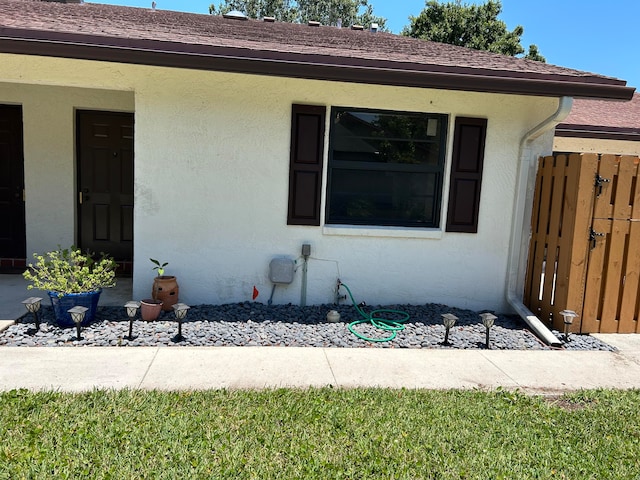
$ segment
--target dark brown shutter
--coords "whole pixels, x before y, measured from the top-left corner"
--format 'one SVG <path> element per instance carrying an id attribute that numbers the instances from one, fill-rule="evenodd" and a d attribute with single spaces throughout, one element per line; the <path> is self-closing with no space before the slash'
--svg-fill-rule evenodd
<path id="1" fill-rule="evenodd" d="M 459 117 L 455 121 L 455 126 L 448 209 L 446 231 L 453 232 L 459 232 L 476 233 L 478 229 L 478 219 L 484 155 L 487 119 Z"/>
<path id="2" fill-rule="evenodd" d="M 294 105 L 292 107 L 292 122 L 289 183 L 289 202 L 287 222 L 290 225 L 320 225 L 320 212 L 324 141 L 326 107 L 320 106 Z"/>

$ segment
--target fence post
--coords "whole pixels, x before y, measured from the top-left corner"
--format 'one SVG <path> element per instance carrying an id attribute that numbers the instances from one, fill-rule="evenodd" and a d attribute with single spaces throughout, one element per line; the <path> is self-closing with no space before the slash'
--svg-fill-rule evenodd
<path id="1" fill-rule="evenodd" d="M 557 311 L 554 320 L 554 327 L 559 329 L 563 327 L 562 316 L 558 312 L 563 309 L 574 310 L 579 316 L 580 321 L 572 325 L 572 331 L 588 332 L 589 324 L 583 317 L 583 312 L 587 270 L 590 251 L 590 230 L 592 222 L 595 191 L 595 178 L 598 168 L 599 154 L 570 154 L 569 161 L 573 176 L 576 181 L 568 182 L 565 200 L 565 218 L 573 220 L 567 223 L 567 241 L 569 245 L 570 252 L 567 272 L 562 271 L 562 281 L 566 286 L 566 292 L 563 306 L 556 301 Z"/>
<path id="2" fill-rule="evenodd" d="M 631 210 L 629 216 L 629 231 L 627 255 L 623 291 L 621 301 L 620 314 L 621 324 L 620 333 L 640 333 L 640 312 L 638 312 L 640 292 L 640 156 L 630 157 L 626 156 L 622 160 L 634 164 L 633 176 L 635 180 L 633 182 L 635 188 L 630 194 Z"/>
<path id="3" fill-rule="evenodd" d="M 542 193 L 548 189 L 543 188 L 543 183 L 548 181 L 545 174 L 548 170 L 548 164 L 553 164 L 553 156 L 539 157 L 538 164 L 532 209 L 531 228 L 531 233 L 525 282 L 525 290 L 523 294 L 523 301 L 533 313 L 540 317 L 543 322 L 547 320 L 540 313 L 542 309 L 542 300 L 540 297 L 540 292 L 542 280 L 545 248 L 544 245 L 544 236 L 546 232 L 546 223 L 544 227 L 545 232 L 542 231 L 540 215 L 544 208 L 548 208 L 547 201 L 547 196 Z"/>

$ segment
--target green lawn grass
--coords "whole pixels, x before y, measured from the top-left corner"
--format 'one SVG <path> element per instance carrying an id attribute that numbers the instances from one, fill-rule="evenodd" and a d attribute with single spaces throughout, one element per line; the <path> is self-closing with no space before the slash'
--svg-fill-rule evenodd
<path id="1" fill-rule="evenodd" d="M 16 391 L 0 393 L 0 478 L 145 478 L 366 479 L 554 478 L 563 479 L 640 478 L 640 391 L 585 391 L 550 400 L 502 390 L 491 392 L 364 389 L 347 390 L 326 388 L 305 390 L 228 391 L 184 392 L 98 391 L 80 394 Z"/>

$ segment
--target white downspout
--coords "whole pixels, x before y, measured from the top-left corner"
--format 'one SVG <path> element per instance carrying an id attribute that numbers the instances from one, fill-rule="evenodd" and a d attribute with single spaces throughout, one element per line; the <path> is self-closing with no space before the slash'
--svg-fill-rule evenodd
<path id="1" fill-rule="evenodd" d="M 520 282 L 524 275 L 521 258 L 528 249 L 530 231 L 525 232 L 525 225 L 528 220 L 525 216 L 526 211 L 528 179 L 536 163 L 530 158 L 530 152 L 527 148 L 532 141 L 548 131 L 568 115 L 572 107 L 573 99 L 565 96 L 560 98 L 556 112 L 525 134 L 520 141 L 519 154 L 520 167 L 517 181 L 512 222 L 511 240 L 510 240 L 507 271 L 507 287 L 506 298 L 508 303 L 516 312 L 545 343 L 554 346 L 562 345 L 560 340 L 554 335 L 549 330 L 522 302 L 523 286 Z"/>

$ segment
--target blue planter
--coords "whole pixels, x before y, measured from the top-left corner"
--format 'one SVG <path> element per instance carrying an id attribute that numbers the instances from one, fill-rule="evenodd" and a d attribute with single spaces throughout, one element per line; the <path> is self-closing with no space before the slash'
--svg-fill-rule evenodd
<path id="1" fill-rule="evenodd" d="M 59 297 L 56 292 L 48 292 L 54 312 L 55 317 L 57 324 L 61 327 L 73 327 L 75 325 L 68 310 L 76 306 L 86 307 L 88 309 L 82 324 L 82 326 L 87 326 L 94 320 L 100 295 L 103 290 L 100 289 L 92 292 L 67 294 L 63 296 Z"/>

